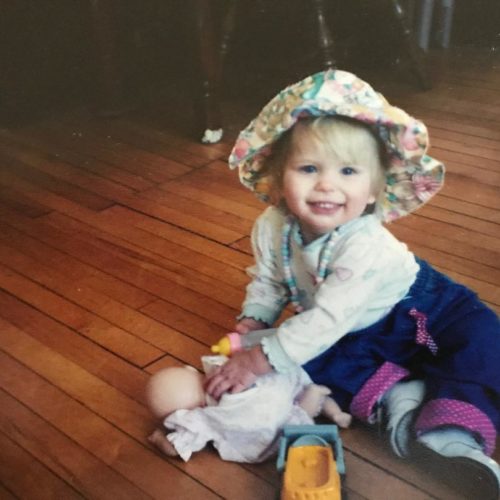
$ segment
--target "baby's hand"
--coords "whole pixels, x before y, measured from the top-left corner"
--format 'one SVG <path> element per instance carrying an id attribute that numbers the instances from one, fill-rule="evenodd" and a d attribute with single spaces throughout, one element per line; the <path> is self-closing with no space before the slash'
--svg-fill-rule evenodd
<path id="1" fill-rule="evenodd" d="M 235 327 L 236 332 L 243 335 L 251 331 L 269 328 L 268 324 L 262 321 L 256 320 L 252 318 L 244 318 L 238 322 Z"/>
<path id="2" fill-rule="evenodd" d="M 254 348 L 246 351 L 236 352 L 225 364 L 215 369 L 207 378 L 205 382 L 205 391 L 211 396 L 217 400 L 226 392 L 235 393 L 239 393 L 253 385 L 258 376 L 272 371 L 272 368 L 259 346 Z"/>

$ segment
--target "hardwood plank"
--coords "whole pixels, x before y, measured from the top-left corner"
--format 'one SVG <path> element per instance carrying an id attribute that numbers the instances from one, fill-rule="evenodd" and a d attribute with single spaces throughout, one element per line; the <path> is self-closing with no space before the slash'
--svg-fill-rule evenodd
<path id="1" fill-rule="evenodd" d="M 498 285 L 495 277 L 498 273 L 498 258 L 495 253 L 486 251 L 468 244 L 454 241 L 450 245 L 450 240 L 440 237 L 435 234 L 427 235 L 417 230 L 413 230 L 401 225 L 391 225 L 391 230 L 400 240 L 409 244 L 410 248 L 415 250 L 417 255 L 428 259 L 433 264 L 440 265 L 445 272 L 453 272 L 456 279 L 464 284 L 469 283 L 482 299 L 496 303 L 498 295 L 496 289 Z M 484 281 L 473 279 L 476 277 L 481 277 Z"/>
<path id="2" fill-rule="evenodd" d="M 227 244 L 239 239 L 244 233 L 243 229 L 232 229 L 221 226 L 216 222 L 204 220 L 200 218 L 203 213 L 202 206 L 193 214 L 186 213 L 180 209 L 172 208 L 163 204 L 158 204 L 154 201 L 137 196 L 124 196 L 119 199 L 121 204 L 151 217 L 156 218 L 176 226 L 181 227 L 220 243 Z"/>
<path id="3" fill-rule="evenodd" d="M 126 307 L 98 295 L 95 291 L 91 291 L 68 280 L 50 270 L 44 269 L 42 265 L 27 258 L 18 252 L 13 259 L 11 250 L 0 244 L 0 262 L 7 261 L 20 272 L 29 272 L 31 276 L 38 284 L 0 264 L 0 279 L 3 289 L 51 317 L 76 330 L 103 347 L 110 350 L 119 356 L 138 366 L 143 366 L 160 357 L 164 352 L 130 332 L 136 329 L 130 326 L 135 316 L 142 316 L 133 310 L 132 314 Z M 138 324 L 146 329 L 150 320 L 146 319 Z M 58 295 L 44 287 L 50 288 L 62 295 Z"/>
<path id="4" fill-rule="evenodd" d="M 452 94 L 446 89 L 437 87 L 433 89 L 432 108 L 446 114 L 448 113 L 466 116 L 481 116 L 482 122 L 491 122 L 494 127 L 500 123 L 500 106 L 491 103 L 473 100 L 474 94 L 468 88 L 466 93 L 467 99 L 461 99 L 457 96 L 464 93 L 459 91 Z M 430 108 L 428 97 L 423 93 L 415 93 L 413 94 L 404 96 L 404 102 L 400 106 L 406 109 L 412 108 L 416 106 L 426 109 Z M 398 103 L 399 96 L 391 92 L 393 96 L 392 102 Z M 496 94 L 498 100 L 498 95 Z"/>
<path id="5" fill-rule="evenodd" d="M 238 309 L 243 299 L 242 290 L 235 287 L 233 283 L 227 284 L 230 280 L 226 274 L 236 276 L 243 286 L 248 280 L 244 273 L 235 269 L 229 270 L 227 266 L 221 266 L 218 262 L 214 263 L 212 259 L 207 259 L 193 252 L 180 251 L 177 244 L 172 245 L 167 242 L 159 242 L 162 248 L 170 245 L 176 255 L 175 260 L 164 258 L 160 252 L 152 252 L 146 248 L 147 235 L 139 248 L 135 243 L 129 243 L 113 236 L 103 237 L 102 233 L 68 218 L 55 213 L 49 218 L 44 218 L 51 226 L 64 231 L 69 235 L 74 234 L 71 230 L 75 229 L 80 238 L 84 238 L 98 249 L 115 254 L 126 261 L 132 266 L 138 266 L 168 280 L 211 298 L 234 309 Z M 215 267 L 223 269 L 224 275 L 218 275 L 216 278 L 199 273 L 197 268 L 205 269 L 213 276 Z M 191 267 L 190 256 L 198 262 Z M 167 253 L 168 257 L 172 257 L 172 253 Z M 157 245 L 152 248 L 155 250 Z"/>
<path id="6" fill-rule="evenodd" d="M 417 256 L 426 260 L 432 264 L 441 267 L 446 272 L 451 271 L 456 272 L 468 277 L 475 278 L 491 285 L 495 285 L 500 282 L 500 271 L 498 268 L 474 262 L 464 258 L 440 251 L 435 250 L 419 244 L 418 241 L 408 241 L 408 246 Z"/>
<path id="7" fill-rule="evenodd" d="M 464 163 L 498 172 L 500 169 L 500 163 L 498 159 L 498 144 L 495 140 L 490 142 L 483 140 L 477 146 L 475 142 L 469 141 L 465 143 L 457 140 L 444 139 L 439 136 L 433 138 L 433 151 L 446 151 L 449 158 L 452 153 Z M 441 157 L 438 153 L 437 157 Z"/>
<path id="8" fill-rule="evenodd" d="M 204 255 L 222 263 L 226 264 L 225 272 L 217 275 L 222 279 L 228 273 L 232 284 L 238 285 L 243 283 L 238 279 L 238 275 L 233 274 L 226 266 L 232 266 L 241 270 L 252 264 L 252 260 L 239 252 L 232 251 L 225 246 L 201 237 L 200 236 L 167 223 L 148 217 L 145 215 L 122 206 L 114 206 L 102 212 L 103 218 L 116 224 L 121 220 L 126 220 L 132 223 L 136 227 L 143 229 L 175 244 L 182 247 L 187 260 L 193 261 L 191 265 L 196 265 L 196 261 L 200 259 L 196 254 L 185 253 L 185 248 L 193 250 L 198 254 Z M 213 263 L 211 263 L 209 268 L 213 268 Z M 172 251 L 165 254 L 170 256 Z"/>
<path id="9" fill-rule="evenodd" d="M 500 251 L 500 239 L 457 226 L 446 224 L 442 222 L 417 215 L 409 215 L 389 227 L 399 227 L 411 228 L 412 230 L 419 231 L 423 238 L 429 238 L 453 242 L 453 247 L 448 246 L 451 253 L 458 252 L 460 248 L 466 248 L 471 250 L 467 257 L 474 261 L 481 262 L 494 266 L 498 263 L 498 255 Z"/>
<path id="10" fill-rule="evenodd" d="M 161 184 L 159 188 L 148 190 L 148 194 L 158 194 L 162 191 L 172 194 L 177 194 L 181 193 L 183 197 L 193 201 L 198 201 L 216 210 L 232 214 L 253 223 L 262 210 L 257 209 L 248 205 L 230 200 L 225 197 L 202 188 L 191 186 L 189 181 L 185 181 L 192 177 L 183 177 L 178 179 Z M 250 224 L 249 229 L 252 229 Z"/>
<path id="11" fill-rule="evenodd" d="M 498 210 L 500 209 L 500 201 L 498 195 L 498 188 L 484 184 L 475 179 L 467 178 L 460 175 L 451 174 L 446 177 L 446 183 L 441 193 L 452 198 L 465 199 L 472 203 Z"/>
<path id="12" fill-rule="evenodd" d="M 134 308 L 139 308 L 155 299 L 155 297 L 134 286 L 117 279 L 94 267 L 85 264 L 53 247 L 47 245 L 33 238 L 11 226 L 0 221 L 0 240 L 27 255 L 65 275 L 91 288 Z"/>
<path id="13" fill-rule="evenodd" d="M 197 481 L 202 480 L 208 487 L 222 496 L 235 498 L 250 499 L 258 495 L 269 498 L 273 489 L 267 484 L 233 463 L 218 461 L 219 467 L 210 466 L 217 458 L 213 453 L 201 452 L 189 465 L 189 472 L 196 480 L 182 472 L 187 467 L 178 460 L 165 460 L 141 444 L 146 434 L 148 417 L 143 408 L 85 372 L 57 357 L 51 352 L 32 342 L 28 337 L 18 333 L 16 342 L 7 344 L 6 334 L 4 330 L 0 334 L 4 346 L 21 361 L 29 359 L 31 368 L 43 375 L 44 379 L 25 371 L 14 376 L 21 365 L 9 360 L 5 355 L 0 355 L 1 364 L 7 367 L 10 378 L 5 374 L 0 374 L 0 383 L 7 392 L 12 393 L 27 406 L 35 405 L 38 413 L 113 468 L 155 498 L 164 498 L 166 490 L 174 498 L 217 498 Z M 60 377 L 60 370 L 69 370 L 71 377 Z M 69 399 L 65 393 L 74 396 L 77 400 Z M 56 388 L 45 381 L 53 382 Z M 64 407 L 64 416 L 60 410 Z M 53 362 L 47 364 L 49 358 Z"/>
<path id="14" fill-rule="evenodd" d="M 471 289 L 476 291 L 482 299 L 498 306 L 500 305 L 500 288 L 496 285 L 491 285 L 482 281 L 480 281 L 472 277 L 465 276 L 460 273 L 452 271 L 448 271 L 447 273 L 450 277 L 458 282 L 462 283 Z M 444 271 L 437 266 L 438 270 Z"/>
<path id="15" fill-rule="evenodd" d="M 355 455 L 347 451 L 345 455 L 346 470 L 354 471 L 346 476 L 346 486 L 350 489 L 363 496 L 368 498 L 380 500 L 385 500 L 389 498 L 396 498 L 418 500 L 429 499 L 429 495 L 426 491 L 421 491 L 393 476 L 390 472 L 377 468 L 365 461 L 360 459 Z"/>
<path id="16" fill-rule="evenodd" d="M 142 370 L 122 360 L 83 336 L 75 334 L 75 332 L 22 302 L 11 295 L 0 290 L 0 317 L 3 318 L 2 323 L 7 322 L 30 335 L 41 343 L 47 346 L 124 393 L 136 399 L 141 399 L 144 386 L 147 378 Z M 189 362 L 186 358 L 185 362 Z"/>
<path id="17" fill-rule="evenodd" d="M 105 270 L 110 274 L 124 281 L 143 288 L 150 293 L 188 309 L 198 310 L 201 315 L 205 315 L 213 321 L 219 324 L 227 324 L 227 315 L 234 316 L 234 311 L 224 305 L 198 293 L 181 286 L 171 281 L 152 273 L 140 262 L 135 266 L 131 266 L 129 261 L 109 251 L 105 251 L 101 248 L 98 249 L 85 240 L 62 234 L 55 229 L 42 224 L 30 224 L 29 220 L 22 220 L 23 230 L 27 225 L 30 231 L 30 235 L 39 239 L 50 245 L 57 244 L 61 249 L 88 264 Z M 2 218 L 9 224 L 13 223 L 12 217 Z"/>
<path id="18" fill-rule="evenodd" d="M 56 429 L 4 391 L 0 389 L 0 430 L 19 446 L 28 452 L 33 457 L 72 487 L 86 498 L 107 498 L 142 499 L 151 498 L 127 479 L 99 460 L 88 451 L 75 443 L 72 439 Z"/>
<path id="19" fill-rule="evenodd" d="M 154 287 L 153 280 L 148 286 L 149 292 L 188 309 L 191 302 L 190 298 L 199 300 L 199 311 L 216 323 L 226 325 L 225 315 L 234 316 L 239 308 L 243 298 L 242 290 L 226 284 L 228 277 L 224 277 L 224 282 L 198 273 L 187 267 L 190 263 L 184 261 L 180 264 L 158 256 L 160 252 L 153 254 L 144 250 L 131 247 L 126 245 L 127 250 L 123 252 L 121 243 L 118 248 L 111 244 L 103 244 L 102 241 L 90 239 L 91 244 L 96 246 L 97 250 L 105 255 L 115 255 L 115 259 L 132 269 L 139 268 L 138 273 L 140 277 L 145 279 L 149 276 L 164 284 L 163 288 Z M 210 274 L 214 274 L 214 268 L 222 267 L 224 273 L 228 270 L 227 266 L 221 266 L 208 259 L 197 256 L 193 257 L 202 261 L 197 267 L 205 269 L 212 266 Z M 249 280 L 244 274 L 233 269 L 228 271 L 227 274 L 237 275 L 240 282 L 245 283 Z M 185 290 L 184 296 L 177 297 L 174 292 Z M 165 248 L 164 242 L 159 242 L 161 246 Z M 99 263 L 99 258 L 93 261 Z"/>
<path id="20" fill-rule="evenodd" d="M 215 344 L 220 338 L 231 330 L 215 324 L 202 317 L 194 315 L 189 311 L 162 300 L 157 300 L 140 309 L 141 312 L 175 329 L 188 335 L 195 335 L 197 339 L 203 342 L 208 346 Z M 209 354 L 208 349 L 205 354 Z M 233 322 L 236 323 L 236 318 Z"/>
<path id="21" fill-rule="evenodd" d="M 114 203 L 110 200 L 67 182 L 62 181 L 53 176 L 40 171 L 24 163 L 6 155 L 0 151 L 0 163 L 5 173 L 9 172 L 15 176 L 29 181 L 29 182 L 49 191 L 65 197 L 83 205 L 92 210 L 98 211 L 109 207 Z"/>
<path id="22" fill-rule="evenodd" d="M 173 133 L 162 127 L 161 130 L 150 125 L 150 119 L 147 123 L 143 120 L 139 122 L 122 120 L 116 120 L 104 122 L 95 120 L 88 125 L 95 130 L 99 130 L 112 135 L 131 145 L 168 157 L 187 165 L 195 167 L 199 167 L 214 159 L 225 158 L 229 155 L 229 148 L 224 143 L 212 144 L 201 144 L 184 138 L 177 133 Z"/>
<path id="23" fill-rule="evenodd" d="M 478 219 L 484 220 L 498 224 L 500 224 L 500 212 L 494 209 L 475 204 L 468 201 L 448 197 L 444 193 L 440 193 L 440 195 L 432 199 L 427 206 L 435 206 L 446 209 L 452 212 L 459 213 Z M 112 208 L 106 210 L 112 210 Z"/>
<path id="24" fill-rule="evenodd" d="M 7 489 L 1 482 L 1 476 L 0 478 L 0 498 L 3 500 L 14 500 L 19 497 L 14 496 L 14 494 Z"/>
<path id="25" fill-rule="evenodd" d="M 249 255 L 253 255 L 251 241 L 250 237 L 245 237 L 240 240 L 236 242 L 231 245 L 232 248 L 235 248 Z"/>
<path id="26" fill-rule="evenodd" d="M 480 155 L 486 153 L 487 157 L 498 160 L 492 153 L 494 151 L 500 151 L 500 132 L 491 134 L 494 137 L 484 137 L 483 135 L 488 136 L 489 129 L 477 127 L 466 123 L 461 124 L 460 127 L 455 128 L 444 122 L 431 118 L 426 118 L 425 121 L 431 132 L 432 142 L 433 146 L 439 145 L 435 140 L 446 141 L 449 151 L 461 151 L 467 154 L 471 154 L 470 147 Z M 447 124 L 449 128 L 445 128 Z"/>
<path id="27" fill-rule="evenodd" d="M 359 423 L 346 430 L 341 430 L 341 436 L 347 456 L 362 457 L 366 464 L 347 465 L 346 470 L 359 470 L 360 465 L 366 469 L 368 463 L 381 471 L 386 471 L 390 474 L 405 481 L 406 485 L 413 485 L 417 490 L 412 494 L 421 495 L 425 498 L 429 498 L 465 500 L 456 490 L 442 481 L 419 464 L 415 463 L 410 459 L 404 460 L 397 458 L 390 450 L 386 440 L 377 435 L 376 429 L 367 427 Z M 403 496 L 393 496 L 390 491 L 391 480 L 386 476 L 381 482 L 379 472 L 375 471 L 372 477 L 363 473 L 353 478 L 355 484 L 354 489 L 369 498 L 378 498 L 382 499 L 393 498 L 407 498 Z M 349 474 L 347 481 L 349 487 L 351 484 Z"/>
<path id="28" fill-rule="evenodd" d="M 0 265 L 0 276 L 4 289 L 49 316 L 50 316 L 78 331 L 104 347 L 139 366 L 147 365 L 162 355 L 163 350 L 184 357 L 183 350 L 190 353 L 189 361 L 198 360 L 200 356 L 206 353 L 206 347 L 198 341 L 154 320 L 147 316 L 109 299 L 100 301 L 95 292 L 86 295 L 83 288 L 64 288 L 64 293 L 71 295 L 76 304 L 83 304 L 96 313 L 97 318 L 86 310 L 43 288 Z M 51 285 L 55 290 L 63 288 L 63 279 L 59 280 L 49 273 Z M 21 268 L 26 259 L 20 258 Z M 38 269 L 35 274 L 42 275 Z"/>
<path id="29" fill-rule="evenodd" d="M 0 131 L 0 136 L 2 143 L 11 144 L 35 152 L 44 159 L 48 161 L 62 161 L 79 168 L 84 171 L 87 171 L 124 186 L 131 188 L 138 191 L 152 187 L 155 183 L 146 179 L 140 175 L 126 170 L 120 166 L 116 166 L 91 156 L 87 150 L 80 152 L 73 151 L 67 146 L 66 142 L 53 144 L 45 139 L 36 137 L 25 132 L 15 131 L 17 133 L 4 129 Z"/>
<path id="30" fill-rule="evenodd" d="M 230 266 L 220 264 L 233 263 L 240 269 L 249 264 L 248 258 L 232 251 L 228 251 L 225 246 L 209 241 L 182 229 L 167 224 L 163 224 L 142 214 L 144 218 L 148 219 L 147 226 L 148 232 L 137 229 L 125 223 L 130 217 L 137 218 L 137 212 L 132 211 L 124 212 L 118 211 L 118 215 L 113 211 L 107 212 L 102 218 L 94 212 L 61 197 L 48 192 L 39 190 L 32 185 L 14 178 L 2 179 L 5 175 L 0 172 L 0 183 L 7 185 L 12 182 L 30 192 L 29 197 L 48 206 L 53 210 L 65 214 L 87 226 L 80 226 L 80 230 L 96 235 L 98 240 L 107 239 L 112 242 L 133 249 L 137 247 L 153 250 L 160 256 L 167 255 L 176 262 L 184 264 L 188 261 L 190 267 L 210 276 L 216 277 L 236 286 L 245 284 L 247 280 L 244 273 L 237 271 Z M 15 213 L 5 212 L 10 222 L 17 217 Z M 179 249 L 174 243 L 178 240 L 183 243 L 184 248 Z M 76 222 L 66 219 L 66 224 L 76 226 Z M 150 232 L 161 234 L 161 238 L 153 236 Z M 185 248 L 194 248 L 195 252 L 189 252 Z M 204 255 L 210 257 L 216 261 L 204 259 Z M 207 241 L 203 250 L 202 241 Z M 55 213 L 51 219 L 58 217 Z M 125 219 L 119 219 L 125 215 Z M 25 226 L 30 224 L 26 221 Z M 129 241 L 133 246 L 128 245 Z"/>
<path id="31" fill-rule="evenodd" d="M 474 116 L 468 117 L 462 120 L 452 119 L 448 114 L 444 115 L 436 111 L 431 110 L 427 110 L 421 117 L 432 132 L 439 134 L 447 134 L 451 133 L 453 138 L 458 136 L 455 134 L 460 134 L 461 141 L 471 141 L 478 144 L 486 144 L 489 147 L 494 147 L 498 142 L 500 134 L 500 127 L 494 128 L 484 125 L 480 118 Z M 431 137 L 433 137 L 434 133 L 431 133 Z"/>
<path id="32" fill-rule="evenodd" d="M 475 232 L 484 235 L 492 237 L 492 239 L 488 238 L 484 241 L 489 243 L 489 248 L 496 248 L 500 249 L 500 225 L 494 222 L 487 221 L 468 216 L 469 215 L 455 213 L 449 210 L 443 209 L 439 207 L 430 205 L 425 205 L 419 213 L 419 216 L 428 218 L 433 220 L 447 223 L 447 225 L 465 229 L 471 232 Z"/>
<path id="33" fill-rule="evenodd" d="M 2 149 L 8 156 L 25 165 L 41 173 L 55 178 L 60 183 L 67 183 L 112 201 L 121 197 L 136 193 L 133 189 L 114 182 L 70 164 L 59 160 L 45 160 L 41 154 L 27 150 L 26 147 L 6 144 L 2 144 Z"/>
<path id="34" fill-rule="evenodd" d="M 39 498 L 42 491 L 45 498 L 49 498 L 80 499 L 84 497 L 73 489 L 56 475 L 46 468 L 28 453 L 16 444 L 7 436 L 2 432 L 0 432 L 0 446 L 2 451 L 0 454 L 0 480 L 10 491 L 20 498 Z"/>
<path id="35" fill-rule="evenodd" d="M 215 194 L 231 201 L 248 205 L 262 211 L 267 206 L 248 190 L 239 183 L 237 172 L 230 171 L 226 162 L 214 161 L 205 167 L 197 170 L 188 176 L 182 178 L 181 181 L 188 184 L 193 187 Z"/>
<path id="36" fill-rule="evenodd" d="M 188 214 L 209 223 L 213 223 L 241 234 L 245 234 L 251 231 L 254 222 L 228 212 L 223 207 L 219 208 L 204 203 L 199 199 L 186 198 L 183 193 L 180 195 L 171 191 L 159 190 L 147 190 L 140 194 L 141 198 L 154 201 L 163 206 L 173 209 L 182 211 L 184 214 Z"/>
<path id="37" fill-rule="evenodd" d="M 176 366 L 175 367 L 185 366 L 175 358 L 168 355 L 166 355 L 161 358 L 153 363 L 144 368 L 148 374 L 153 374 L 164 368 Z"/>
<path id="38" fill-rule="evenodd" d="M 0 188 L 0 203 L 12 210 L 20 213 L 28 217 L 35 218 L 50 212 L 50 208 L 44 206 L 30 199 L 23 194 L 14 190 L 3 187 L 4 188 Z"/>
<path id="39" fill-rule="evenodd" d="M 86 133 L 78 130 L 69 136 L 62 134 L 53 134 L 50 130 L 50 123 L 46 123 L 44 127 L 37 127 L 33 129 L 23 129 L 23 135 L 31 139 L 46 141 L 52 144 L 54 148 L 63 147 L 78 154 L 83 154 L 97 160 L 120 168 L 131 174 L 141 177 L 153 183 L 164 182 L 172 178 L 190 171 L 191 167 L 173 160 L 157 155 L 122 142 L 109 135 L 101 134 Z"/>

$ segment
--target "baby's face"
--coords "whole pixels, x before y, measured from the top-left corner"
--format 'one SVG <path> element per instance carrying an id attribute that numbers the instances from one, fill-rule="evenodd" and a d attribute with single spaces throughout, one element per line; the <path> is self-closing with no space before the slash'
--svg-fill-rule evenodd
<path id="1" fill-rule="evenodd" d="M 321 142 L 313 138 L 302 127 L 294 131 L 291 147 L 284 166 L 281 193 L 289 210 L 298 218 L 304 240 L 307 243 L 362 215 L 368 205 L 375 202 L 371 168 L 364 165 L 347 165 L 333 155 L 330 148 L 325 147 Z"/>

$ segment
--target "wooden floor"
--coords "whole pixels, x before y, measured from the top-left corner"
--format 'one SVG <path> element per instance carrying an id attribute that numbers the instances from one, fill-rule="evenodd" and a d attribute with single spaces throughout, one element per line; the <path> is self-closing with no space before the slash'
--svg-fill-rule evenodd
<path id="1" fill-rule="evenodd" d="M 226 105 L 229 136 L 222 145 L 198 145 L 172 117 L 168 128 L 157 119 L 180 107 L 173 101 L 171 108 L 157 108 L 155 117 L 139 111 L 118 119 L 100 119 L 78 112 L 0 131 L 0 498 L 50 499 L 88 498 L 235 499 L 273 499 L 280 482 L 273 463 L 245 466 L 221 461 L 212 450 L 200 452 L 188 463 L 159 456 L 145 440 L 155 424 L 144 407 L 142 391 L 149 374 L 167 365 L 186 363 L 200 368 L 200 356 L 208 353 L 208 346 L 231 328 L 241 302 L 247 278 L 243 269 L 252 263 L 248 238 L 252 222 L 264 207 L 239 185 L 236 174 L 227 169 L 226 160 L 234 132 L 251 118 L 254 108 L 242 101 Z M 425 209 L 390 226 L 393 232 L 419 255 L 478 292 L 484 301 L 500 312 L 500 57 L 489 50 L 456 50 L 447 55 L 432 54 L 434 89 L 425 93 L 387 71 L 369 75 L 389 99 L 426 121 L 432 136 L 432 154 L 446 162 L 448 172 L 446 188 Z M 439 472 L 394 458 L 376 433 L 356 425 L 342 434 L 346 453 L 350 499 L 450 499 L 463 497 L 440 479 Z"/>

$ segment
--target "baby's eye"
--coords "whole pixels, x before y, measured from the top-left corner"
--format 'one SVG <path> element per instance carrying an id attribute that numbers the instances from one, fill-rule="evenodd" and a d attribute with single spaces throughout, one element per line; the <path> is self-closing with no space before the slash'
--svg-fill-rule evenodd
<path id="1" fill-rule="evenodd" d="M 354 167 L 350 166 L 344 166 L 343 168 L 342 166 L 341 173 L 344 175 L 349 176 L 354 174 L 358 172 L 357 171 Z"/>
<path id="2" fill-rule="evenodd" d="M 306 173 L 313 173 L 317 172 L 317 168 L 315 165 L 309 164 L 307 165 L 303 165 L 299 167 L 299 171 Z"/>

